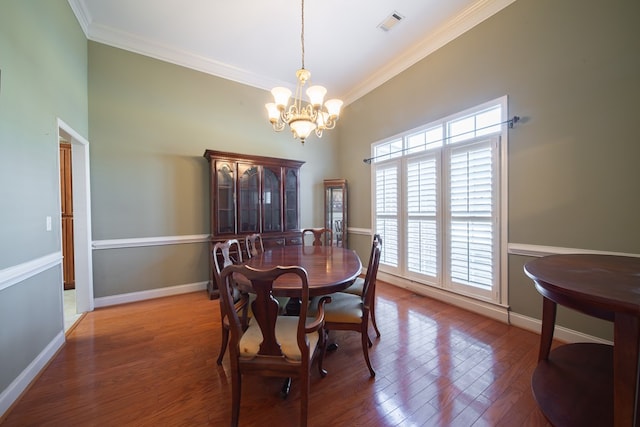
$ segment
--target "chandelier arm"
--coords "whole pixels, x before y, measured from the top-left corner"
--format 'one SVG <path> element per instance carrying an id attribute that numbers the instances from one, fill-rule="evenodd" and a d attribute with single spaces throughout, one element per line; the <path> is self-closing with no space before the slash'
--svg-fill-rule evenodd
<path id="1" fill-rule="evenodd" d="M 336 125 L 336 120 L 332 119 L 328 119 L 325 121 L 324 128 L 324 129 L 329 130 L 334 129 Z"/>

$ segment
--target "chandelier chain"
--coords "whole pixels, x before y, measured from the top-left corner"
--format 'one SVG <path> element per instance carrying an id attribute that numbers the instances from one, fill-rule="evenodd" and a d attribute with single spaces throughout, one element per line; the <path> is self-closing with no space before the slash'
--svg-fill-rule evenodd
<path id="1" fill-rule="evenodd" d="M 300 68 L 304 69 L 305 68 L 304 57 L 305 52 L 304 33 L 304 0 L 302 0 L 301 5 L 301 61 L 302 67 Z"/>

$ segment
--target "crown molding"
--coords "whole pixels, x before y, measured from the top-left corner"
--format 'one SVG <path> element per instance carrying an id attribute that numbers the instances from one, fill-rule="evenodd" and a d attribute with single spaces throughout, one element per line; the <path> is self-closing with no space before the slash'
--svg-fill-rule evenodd
<path id="1" fill-rule="evenodd" d="M 88 38 L 89 29 L 92 19 L 88 10 L 85 5 L 84 0 L 67 0 L 86 37 Z"/>
<path id="2" fill-rule="evenodd" d="M 419 42 L 405 52 L 395 60 L 378 69 L 378 71 L 362 81 L 346 94 L 344 98 L 345 106 L 360 98 L 410 67 L 453 40 L 471 29 L 517 0 L 479 0 L 445 23 L 437 29 L 428 37 Z"/>
<path id="3" fill-rule="evenodd" d="M 212 75 L 268 91 L 275 86 L 290 86 L 290 82 L 270 78 L 193 53 L 186 51 L 107 26 L 94 23 L 83 0 L 67 0 L 73 11 L 88 40 L 105 44 Z M 479 0 L 445 23 L 427 38 L 416 44 L 395 60 L 387 64 L 349 90 L 343 98 L 346 106 L 368 93 L 483 21 L 517 0 Z"/>

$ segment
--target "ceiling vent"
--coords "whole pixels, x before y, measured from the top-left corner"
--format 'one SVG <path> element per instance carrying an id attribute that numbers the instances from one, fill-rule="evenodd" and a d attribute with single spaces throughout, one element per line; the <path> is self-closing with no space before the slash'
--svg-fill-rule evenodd
<path id="1" fill-rule="evenodd" d="M 394 12 L 382 21 L 378 26 L 378 28 L 382 29 L 384 31 L 389 31 L 405 17 L 401 15 L 396 11 L 394 11 Z"/>

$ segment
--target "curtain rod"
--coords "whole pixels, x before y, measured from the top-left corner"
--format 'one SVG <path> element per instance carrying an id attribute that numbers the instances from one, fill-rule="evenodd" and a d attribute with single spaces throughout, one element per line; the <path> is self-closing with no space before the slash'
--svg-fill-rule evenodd
<path id="1" fill-rule="evenodd" d="M 502 122 L 493 124 L 482 128 L 475 129 L 472 131 L 466 132 L 459 134 L 454 135 L 443 138 L 443 140 L 448 140 L 452 138 L 459 137 L 470 133 L 474 133 L 480 130 L 491 128 L 498 125 L 508 124 L 508 128 L 513 128 L 515 124 L 520 120 L 520 116 L 513 116 L 513 118 L 507 120 Z M 379 157 L 387 157 L 394 154 L 401 153 L 415 149 L 420 146 L 418 146 L 405 149 L 405 148 L 397 151 L 381 155 L 363 159 L 363 162 L 367 164 L 371 164 L 373 160 Z M 423 146 L 427 146 L 426 142 Z"/>

